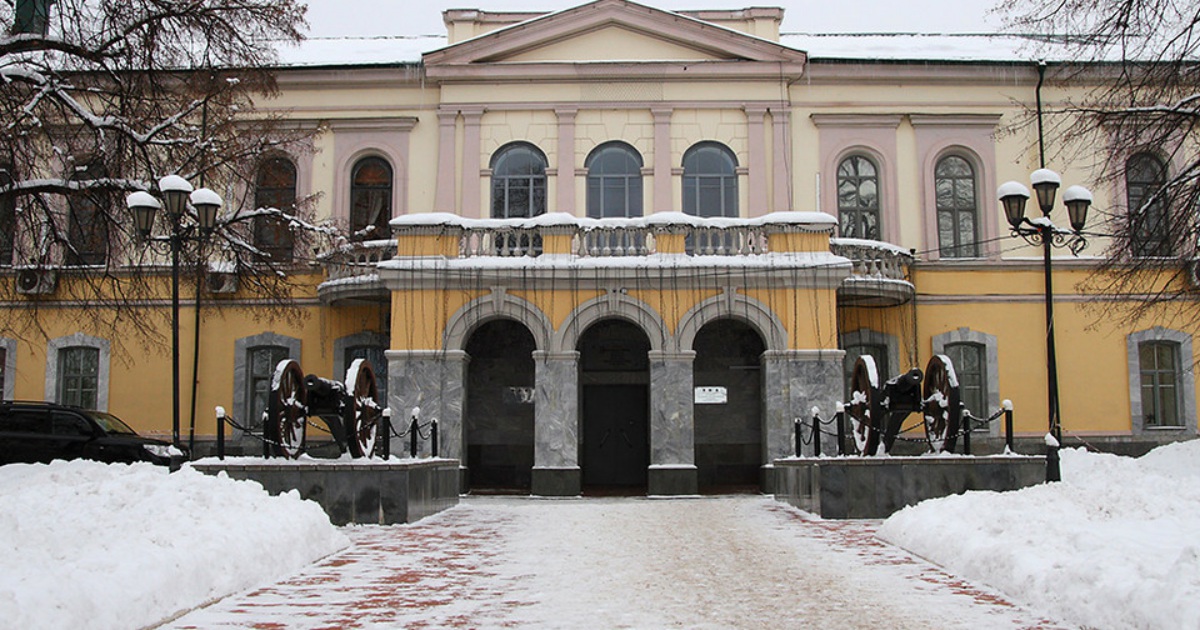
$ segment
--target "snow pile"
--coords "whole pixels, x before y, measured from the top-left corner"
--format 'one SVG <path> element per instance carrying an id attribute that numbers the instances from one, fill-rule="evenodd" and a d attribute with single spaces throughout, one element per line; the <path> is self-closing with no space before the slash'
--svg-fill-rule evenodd
<path id="1" fill-rule="evenodd" d="M 110 465 L 89 461 L 55 462 L 48 464 L 0 466 L 0 617 L 2 626 L 16 628 L 141 628 L 211 600 L 281 578 L 349 544 L 316 503 L 301 501 L 295 493 L 272 498 L 256 483 L 209 476 L 187 468 L 174 474 L 150 464 Z"/>
<path id="2" fill-rule="evenodd" d="M 971 579 L 982 581 L 1014 597 L 1081 626 L 1103 628 L 1200 628 L 1200 463 L 1200 440 L 1162 446 L 1138 460 L 1074 449 L 1062 451 L 1063 481 L 1006 493 L 976 492 L 923 502 L 893 515 L 879 528 L 880 537 Z"/>

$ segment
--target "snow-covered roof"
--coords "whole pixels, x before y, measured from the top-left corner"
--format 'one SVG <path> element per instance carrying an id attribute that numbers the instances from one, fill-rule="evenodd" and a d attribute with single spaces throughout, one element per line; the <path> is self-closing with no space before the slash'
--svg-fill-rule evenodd
<path id="1" fill-rule="evenodd" d="M 377 37 L 322 37 L 306 39 L 298 45 L 286 45 L 278 47 L 280 67 L 361 66 L 407 64 L 419 63 L 423 53 L 444 47 L 448 38 L 443 35 L 400 35 Z"/>
<path id="2" fill-rule="evenodd" d="M 810 60 L 915 61 L 988 62 L 1021 62 L 1040 59 L 1051 61 L 1064 61 L 1072 58 L 1072 51 L 1059 40 L 1037 36 L 996 33 L 843 33 L 833 34 L 811 33 L 782 33 L 781 44 L 806 51 Z"/>
<path id="3" fill-rule="evenodd" d="M 790 48 L 806 52 L 810 60 L 997 62 L 1021 62 L 1037 59 L 1060 61 L 1071 59 L 1071 53 L 1062 42 L 1040 37 L 991 33 L 952 34 L 948 33 L 783 33 L 779 43 Z M 364 66 L 420 63 L 423 54 L 447 47 L 446 35 L 397 35 L 373 37 L 321 37 L 308 39 L 297 45 L 279 47 L 280 67 Z"/>

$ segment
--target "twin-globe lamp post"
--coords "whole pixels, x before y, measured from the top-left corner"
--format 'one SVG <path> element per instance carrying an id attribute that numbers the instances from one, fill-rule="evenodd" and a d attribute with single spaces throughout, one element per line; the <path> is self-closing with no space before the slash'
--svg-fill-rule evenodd
<path id="1" fill-rule="evenodd" d="M 222 205 L 222 199 L 217 193 L 207 188 L 193 189 L 192 185 L 185 179 L 177 175 L 170 175 L 160 179 L 158 186 L 162 199 L 162 203 L 152 194 L 142 191 L 134 192 L 127 197 L 126 204 L 133 216 L 137 231 L 146 243 L 150 243 L 156 212 L 165 207 L 171 232 L 163 238 L 169 242 L 171 253 L 172 281 L 172 383 L 173 387 L 172 422 L 172 444 L 180 449 L 179 290 L 179 257 L 183 241 L 206 241 L 216 227 L 218 211 Z M 188 213 L 189 200 L 195 215 Z"/>
<path id="2" fill-rule="evenodd" d="M 1049 433 L 1054 439 L 1048 441 L 1047 481 L 1061 481 L 1057 449 L 1062 440 L 1054 330 L 1051 247 L 1066 247 L 1075 255 L 1087 245 L 1083 232 L 1092 195 L 1086 188 L 1077 185 L 1068 187 L 1063 193 L 1063 201 L 1067 208 L 1071 231 L 1062 230 L 1053 224 L 1049 218 L 1061 180 L 1060 176 L 1053 171 L 1043 168 L 1033 172 L 1030 179 L 1043 216 L 1030 220 L 1025 217 L 1025 206 L 1030 194 L 1024 185 L 1014 181 L 1003 183 L 997 192 L 1013 235 L 1022 237 L 1028 243 L 1042 246 L 1045 293 L 1048 403 L 1049 411 Z"/>

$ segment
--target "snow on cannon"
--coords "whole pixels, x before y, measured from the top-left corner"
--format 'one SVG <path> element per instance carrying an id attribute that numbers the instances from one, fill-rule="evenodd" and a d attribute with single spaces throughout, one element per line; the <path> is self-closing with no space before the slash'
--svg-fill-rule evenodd
<path id="1" fill-rule="evenodd" d="M 961 422 L 962 409 L 959 403 L 959 388 L 950 359 L 944 355 L 936 355 L 928 362 L 924 374 L 918 367 L 885 382 L 881 385 L 874 359 L 866 354 L 857 359 L 852 375 L 850 401 L 845 407 L 845 413 L 849 417 L 856 455 L 865 456 L 873 455 L 890 451 L 900 431 L 902 423 L 912 412 L 923 413 L 926 439 L 932 452 L 953 452 Z"/>
<path id="2" fill-rule="evenodd" d="M 309 416 L 317 416 L 325 423 L 342 453 L 349 451 L 354 458 L 369 457 L 374 453 L 383 408 L 379 405 L 376 378 L 369 362 L 363 359 L 354 360 L 347 371 L 344 383 L 311 375 L 303 376 L 298 363 L 291 359 L 282 361 L 277 365 L 272 382 L 266 423 L 264 449 L 268 455 L 296 458 L 303 451 L 307 424 Z"/>

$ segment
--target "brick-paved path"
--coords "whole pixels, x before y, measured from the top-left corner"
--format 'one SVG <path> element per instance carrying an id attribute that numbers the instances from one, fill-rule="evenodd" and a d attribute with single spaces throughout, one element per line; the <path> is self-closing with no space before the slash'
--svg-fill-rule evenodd
<path id="1" fill-rule="evenodd" d="M 488 628 L 511 627 L 594 628 L 1063 628 L 981 586 L 967 582 L 874 538 L 875 521 L 821 521 L 760 496 L 665 500 L 631 499 L 544 500 L 520 498 L 467 498 L 456 508 L 409 526 L 347 528 L 354 546 L 276 584 L 226 599 L 173 622 L 170 628 Z"/>

